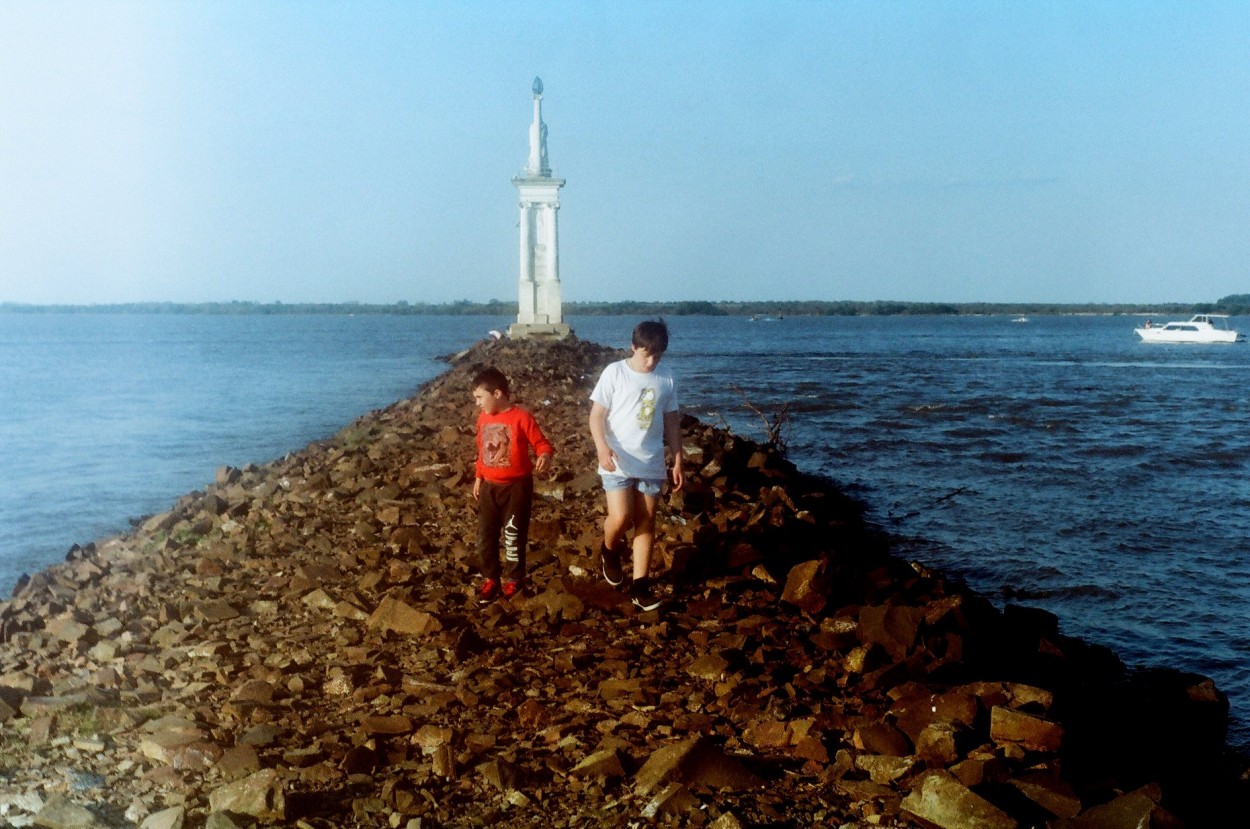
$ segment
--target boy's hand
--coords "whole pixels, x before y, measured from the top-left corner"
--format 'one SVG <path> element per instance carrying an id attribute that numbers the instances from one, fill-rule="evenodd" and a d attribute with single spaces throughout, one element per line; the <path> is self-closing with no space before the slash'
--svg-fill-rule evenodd
<path id="1" fill-rule="evenodd" d="M 616 472 L 616 455 L 611 449 L 605 446 L 597 451 L 598 458 L 598 462 L 601 468 L 608 472 Z"/>
<path id="2" fill-rule="evenodd" d="M 475 501 L 479 500 L 482 478 L 475 478 L 472 493 L 473 497 Z"/>
<path id="3" fill-rule="evenodd" d="M 671 473 L 671 477 L 673 484 L 673 490 L 677 491 L 681 490 L 684 483 L 684 472 L 682 455 L 678 454 L 674 461 Z"/>
<path id="4" fill-rule="evenodd" d="M 551 454 L 538 455 L 535 465 L 535 471 L 541 473 L 545 473 L 549 467 L 551 462 Z"/>

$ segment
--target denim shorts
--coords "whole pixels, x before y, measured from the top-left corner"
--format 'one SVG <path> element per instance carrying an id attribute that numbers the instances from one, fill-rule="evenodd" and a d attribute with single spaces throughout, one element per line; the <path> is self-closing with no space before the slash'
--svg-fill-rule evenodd
<path id="1" fill-rule="evenodd" d="M 635 489 L 645 496 L 656 497 L 661 493 L 664 483 L 664 479 L 645 479 L 629 477 L 614 473 L 607 473 L 599 472 L 606 492 L 630 489 Z"/>

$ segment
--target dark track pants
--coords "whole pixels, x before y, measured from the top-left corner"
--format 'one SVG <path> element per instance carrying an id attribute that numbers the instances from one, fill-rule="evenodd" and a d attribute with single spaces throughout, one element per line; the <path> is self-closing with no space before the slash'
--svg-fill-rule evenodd
<path id="1" fill-rule="evenodd" d="M 479 495 L 478 564 L 483 577 L 499 580 L 502 569 L 506 578 L 520 580 L 526 576 L 526 555 L 533 489 L 532 476 L 502 484 L 483 480 Z M 501 534 L 504 548 L 504 565 L 501 569 L 499 553 Z"/>

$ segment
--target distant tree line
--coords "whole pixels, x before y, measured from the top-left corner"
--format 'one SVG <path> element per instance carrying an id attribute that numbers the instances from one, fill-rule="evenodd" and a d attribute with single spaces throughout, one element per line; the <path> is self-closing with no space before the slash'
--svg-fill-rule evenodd
<path id="1" fill-rule="evenodd" d="M 1215 308 L 1214 313 L 1223 313 L 1236 316 L 1250 314 L 1250 294 L 1235 294 L 1224 297 L 1217 302 Z M 1204 311 L 1195 311 L 1195 313 L 1204 313 Z"/>
<path id="2" fill-rule="evenodd" d="M 729 302 L 705 301 L 649 302 L 635 301 L 611 302 L 567 302 L 562 306 L 566 316 L 745 316 L 768 317 L 803 316 L 993 315 L 1060 315 L 1083 314 L 1121 315 L 1223 313 L 1233 315 L 1250 314 L 1250 294 L 1234 294 L 1212 303 L 1095 304 L 1081 303 L 937 303 L 893 301 L 826 301 L 822 300 Z M 518 303 L 493 299 L 485 302 L 417 303 L 402 301 L 393 304 L 246 302 L 175 303 L 161 302 L 82 305 L 38 305 L 0 302 L 0 313 L 69 313 L 268 315 L 450 315 L 516 316 Z"/>

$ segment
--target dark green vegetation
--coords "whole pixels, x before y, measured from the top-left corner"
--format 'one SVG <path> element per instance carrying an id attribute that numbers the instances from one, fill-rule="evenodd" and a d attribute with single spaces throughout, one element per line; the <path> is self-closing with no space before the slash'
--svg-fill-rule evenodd
<path id="1" fill-rule="evenodd" d="M 826 301 L 822 300 L 727 302 L 699 301 L 645 302 L 564 302 L 565 315 L 628 316 L 666 315 L 671 316 L 888 316 L 911 315 L 1057 315 L 1086 314 L 1119 315 L 1222 313 L 1241 316 L 1250 312 L 1250 294 L 1234 294 L 1212 303 L 1112 304 L 1086 303 L 934 303 L 891 301 Z M 245 302 L 195 303 L 166 303 L 158 302 L 82 305 L 31 305 L 0 302 L 0 313 L 71 313 L 275 315 L 469 315 L 514 316 L 517 303 L 492 299 L 485 302 L 420 303 L 398 302 L 394 304 Z"/>

